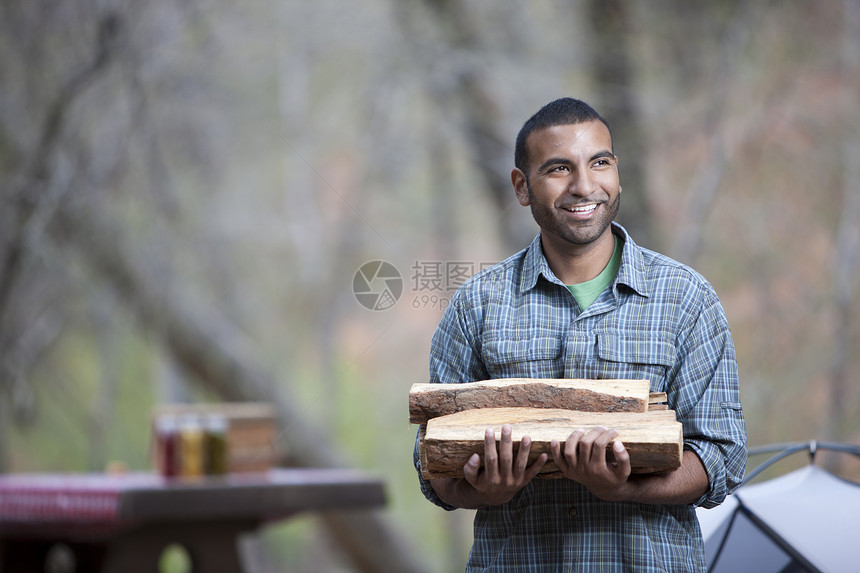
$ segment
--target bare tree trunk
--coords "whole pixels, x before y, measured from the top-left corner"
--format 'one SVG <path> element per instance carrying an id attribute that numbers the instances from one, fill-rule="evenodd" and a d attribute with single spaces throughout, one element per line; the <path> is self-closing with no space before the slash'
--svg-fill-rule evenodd
<path id="1" fill-rule="evenodd" d="M 860 140 L 857 131 L 860 127 L 856 119 L 858 113 L 856 95 L 860 85 L 860 5 L 851 0 L 843 0 L 842 61 L 844 131 L 842 145 L 843 182 L 844 195 L 839 223 L 836 230 L 834 266 L 834 282 L 835 290 L 834 307 L 836 323 L 833 355 L 831 360 L 829 410 L 824 416 L 826 423 L 825 434 L 828 439 L 836 441 L 844 439 L 848 420 L 849 390 L 853 382 L 850 372 L 850 364 L 855 308 L 854 294 L 857 288 L 858 267 L 860 267 L 860 229 L 857 222 L 860 217 Z M 833 456 L 828 464 L 833 471 L 839 471 L 839 457 Z"/>
<path id="2" fill-rule="evenodd" d="M 459 94 L 463 101 L 462 108 L 466 123 L 466 134 L 469 142 L 476 155 L 476 163 L 479 168 L 486 187 L 498 211 L 507 251 L 516 251 L 526 247 L 534 236 L 534 228 L 531 224 L 531 217 L 524 217 L 521 212 L 521 208 L 515 197 L 510 177 L 510 173 L 513 162 L 512 150 L 514 142 L 505 140 L 503 136 L 501 112 L 490 87 L 477 68 L 471 68 L 461 76 Z M 457 18 L 455 13 L 452 21 L 460 24 L 469 21 L 465 18 Z M 468 38 L 468 30 L 462 30 L 462 34 Z"/>
<path id="3" fill-rule="evenodd" d="M 288 221 L 289 232 L 296 247 L 295 254 L 298 258 L 298 263 L 294 268 L 310 283 L 320 283 L 324 279 L 326 259 L 322 242 L 311 239 L 322 226 L 320 208 L 315 190 L 318 176 L 312 165 L 313 155 L 313 129 L 309 128 L 310 103 L 312 96 L 310 89 L 310 78 L 312 71 L 312 57 L 309 36 L 294 29 L 294 33 L 278 35 L 275 57 L 279 119 L 277 131 L 291 153 L 285 154 L 282 164 L 282 178 L 284 189 L 284 197 L 289 197 L 289 204 L 284 206 L 285 212 L 299 213 Z M 308 25 L 311 5 L 302 3 L 272 2 L 272 7 L 282 27 L 288 31 L 299 22 L 304 26 Z"/>
<path id="4" fill-rule="evenodd" d="M 469 14 L 468 6 L 461 2 L 425 0 L 417 5 L 398 6 L 398 14 L 407 35 L 421 35 L 423 20 L 422 8 L 426 8 L 426 13 L 435 20 L 433 27 L 443 33 L 446 49 L 457 57 L 459 68 L 453 76 L 452 83 L 443 85 L 427 85 L 440 112 L 433 115 L 442 118 L 455 118 L 461 122 L 460 129 L 468 147 L 472 152 L 474 165 L 484 184 L 484 188 L 497 210 L 507 251 L 518 250 L 526 246 L 533 236 L 534 230 L 528 217 L 520 217 L 509 176 L 512 163 L 512 144 L 504 135 L 502 112 L 497 99 L 479 66 L 469 61 L 468 55 L 477 51 L 475 44 L 481 36 L 474 26 L 474 15 Z M 441 139 L 440 145 L 449 146 L 442 129 L 438 129 L 435 135 Z"/>
<path id="5" fill-rule="evenodd" d="M 115 417 L 115 406 L 117 395 L 117 381 L 119 373 L 118 363 L 119 347 L 110 327 L 110 314 L 115 310 L 113 297 L 103 297 L 96 304 L 93 320 L 95 327 L 95 331 L 98 361 L 97 390 L 89 417 L 88 466 L 91 471 L 102 471 L 108 462 L 107 453 L 107 440 L 108 430 Z"/>
<path id="6" fill-rule="evenodd" d="M 633 6 L 624 0 L 588 0 L 588 11 L 593 37 L 593 47 L 591 51 L 592 73 L 597 85 L 598 101 L 594 104 L 611 125 L 614 150 L 620 157 L 619 170 L 622 185 L 626 191 L 621 198 L 623 206 L 619 214 L 618 221 L 625 226 L 637 243 L 650 248 L 657 248 L 652 211 L 644 161 L 647 156 L 636 102 L 639 98 L 636 88 L 635 62 L 627 40 L 633 32 L 631 24 Z"/>
<path id="7" fill-rule="evenodd" d="M 722 39 L 718 65 L 712 83 L 715 87 L 712 104 L 705 120 L 704 130 L 708 135 L 708 151 L 703 162 L 699 165 L 689 189 L 686 208 L 679 222 L 679 230 L 674 239 L 672 254 L 682 262 L 692 263 L 702 247 L 703 224 L 717 195 L 728 162 L 734 154 L 737 144 L 731 148 L 726 140 L 723 124 L 727 114 L 726 106 L 732 85 L 731 80 L 743 52 L 747 48 L 749 37 L 756 28 L 759 6 L 754 3 L 742 3 L 736 10 Z"/>
<path id="8" fill-rule="evenodd" d="M 8 422 L 7 421 L 10 417 L 11 409 L 3 403 L 0 403 L 0 474 L 6 473 L 8 471 L 9 463 L 7 456 L 7 440 L 6 435 L 8 430 L 7 427 Z"/>

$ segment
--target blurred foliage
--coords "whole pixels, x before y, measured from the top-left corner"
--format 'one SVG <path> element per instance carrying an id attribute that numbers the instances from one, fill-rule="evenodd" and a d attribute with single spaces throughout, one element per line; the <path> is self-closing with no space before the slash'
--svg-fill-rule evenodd
<path id="1" fill-rule="evenodd" d="M 549 100 L 569 94 L 593 103 L 615 125 L 637 125 L 615 141 L 625 192 L 624 222 L 637 229 L 637 241 L 691 264 L 716 286 L 734 330 L 751 445 L 809 439 L 860 442 L 860 394 L 854 381 L 858 368 L 858 258 L 860 87 L 858 3 L 625 1 L 452 2 L 391 0 L 229 3 L 222 0 L 0 3 L 0 378 L 0 470 L 96 471 L 117 460 L 134 469 L 148 469 L 148 415 L 153 405 L 169 400 L 223 400 L 224 389 L 182 363 L 169 319 L 191 322 L 268 373 L 273 389 L 301 418 L 282 421 L 285 436 L 309 425 L 319 430 L 315 444 L 346 464 L 380 473 L 391 497 L 385 515 L 432 572 L 460 570 L 470 543 L 471 511 L 443 512 L 422 500 L 410 461 L 415 429 L 407 424 L 407 388 L 426 378 L 428 343 L 451 289 L 423 287 L 417 270 L 428 263 L 462 262 L 479 268 L 525 246 L 536 228 L 507 185 L 515 133 L 526 118 Z M 263 545 L 271 571 L 349 571 L 313 515 L 266 528 Z M 404 276 L 404 292 L 394 309 L 372 312 L 359 305 L 351 292 L 355 270 L 368 260 L 389 260 Z M 858 464 L 834 460 L 827 463 L 844 476 L 860 477 Z M 607 71 L 606 50 L 628 66 Z M 641 167 L 627 172 L 633 156 Z"/>

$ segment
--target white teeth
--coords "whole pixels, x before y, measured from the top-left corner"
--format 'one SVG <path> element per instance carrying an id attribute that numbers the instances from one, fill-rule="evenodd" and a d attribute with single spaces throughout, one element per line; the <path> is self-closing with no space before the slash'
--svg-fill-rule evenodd
<path id="1" fill-rule="evenodd" d="M 598 206 L 595 204 L 579 207 L 574 207 L 566 208 L 569 212 L 578 213 L 587 213 L 593 211 Z"/>

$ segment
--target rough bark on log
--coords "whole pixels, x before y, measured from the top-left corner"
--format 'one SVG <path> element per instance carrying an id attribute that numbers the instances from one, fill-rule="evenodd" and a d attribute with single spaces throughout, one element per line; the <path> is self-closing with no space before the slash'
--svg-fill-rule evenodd
<path id="1" fill-rule="evenodd" d="M 471 409 L 509 407 L 553 408 L 598 412 L 644 412 L 648 409 L 650 384 L 648 380 L 594 380 L 572 379 L 535 379 L 514 378 L 489 380 L 458 384 L 433 384 L 423 383 L 413 384 L 409 394 L 410 423 L 422 424 L 433 418 Z"/>
<path id="2" fill-rule="evenodd" d="M 675 418 L 675 411 L 668 410 L 640 413 L 614 413 L 586 412 L 557 409 L 523 408 L 489 408 L 464 411 L 432 419 L 421 427 L 419 450 L 423 475 L 426 479 L 449 477 L 463 477 L 463 466 L 472 454 L 477 453 L 483 458 L 485 430 L 492 426 L 498 442 L 503 424 L 511 424 L 515 456 L 524 435 L 531 437 L 530 464 L 542 453 L 550 453 L 550 442 L 554 439 L 563 444 L 575 429 L 590 430 L 600 425 L 618 430 L 617 440 L 622 442 L 629 453 L 633 473 L 650 473 L 676 470 L 680 466 L 683 446 L 682 426 Z M 542 477 L 558 476 L 558 467 L 550 460 L 540 473 Z"/>

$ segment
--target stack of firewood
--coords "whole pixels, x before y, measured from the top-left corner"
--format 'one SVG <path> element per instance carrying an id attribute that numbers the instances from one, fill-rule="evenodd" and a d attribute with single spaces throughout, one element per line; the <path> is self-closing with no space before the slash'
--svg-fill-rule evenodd
<path id="1" fill-rule="evenodd" d="M 530 464 L 542 453 L 550 454 L 550 459 L 541 472 L 540 477 L 557 477 L 561 474 L 552 460 L 549 443 L 556 439 L 562 446 L 573 431 L 579 429 L 589 430 L 601 426 L 617 430 L 616 440 L 621 441 L 629 452 L 632 472 L 639 474 L 671 471 L 680 467 L 683 439 L 681 424 L 676 419 L 674 411 L 667 408 L 665 393 L 651 393 L 648 380 L 501 379 L 459 384 L 413 384 L 409 394 L 410 423 L 420 424 L 419 449 L 423 477 L 430 478 L 463 477 L 463 467 L 473 452 L 483 456 L 485 430 L 493 427 L 496 440 L 500 439 L 502 425 L 511 424 L 515 456 L 522 438 L 527 435 L 531 438 Z"/>

